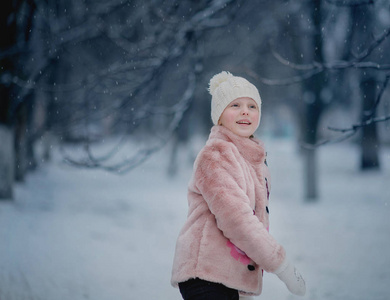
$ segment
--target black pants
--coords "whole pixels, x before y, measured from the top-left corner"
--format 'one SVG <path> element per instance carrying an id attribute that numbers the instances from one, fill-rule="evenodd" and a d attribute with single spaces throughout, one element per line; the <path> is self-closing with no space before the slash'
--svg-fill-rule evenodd
<path id="1" fill-rule="evenodd" d="M 239 296 L 238 291 L 227 287 L 221 284 L 210 282 L 196 278 L 179 284 L 180 291 L 184 300 L 238 300 Z"/>

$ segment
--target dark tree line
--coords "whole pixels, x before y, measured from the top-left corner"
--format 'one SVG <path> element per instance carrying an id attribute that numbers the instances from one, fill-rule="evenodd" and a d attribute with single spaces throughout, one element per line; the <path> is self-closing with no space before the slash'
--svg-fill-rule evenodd
<path id="1" fill-rule="evenodd" d="M 252 79 L 259 85 L 264 104 L 265 117 L 277 106 L 287 104 L 297 117 L 299 128 L 299 138 L 304 147 L 307 198 L 314 199 L 317 195 L 316 146 L 338 140 L 342 140 L 361 131 L 362 169 L 379 167 L 377 123 L 388 120 L 388 115 L 378 114 L 386 103 L 389 63 L 385 54 L 389 47 L 390 18 L 386 1 L 363 0 L 263 1 L 207 0 L 197 1 L 85 0 L 81 1 L 7 0 L 0 14 L 0 65 L 0 133 L 1 175 L 0 198 L 11 198 L 13 181 L 23 179 L 27 171 L 50 157 L 50 147 L 60 145 L 66 162 L 76 166 L 101 169 L 121 173 L 132 170 L 173 139 L 174 143 L 170 171 L 174 174 L 177 147 L 199 131 L 206 131 L 211 126 L 209 112 L 210 101 L 205 88 L 211 75 L 224 69 Z M 361 106 L 361 119 L 353 121 L 352 116 L 347 127 L 330 124 L 333 131 L 342 135 L 331 135 L 322 130 L 324 115 L 335 107 L 341 107 L 353 113 L 357 105 Z"/>
<path id="2" fill-rule="evenodd" d="M 203 67 L 197 41 L 205 32 L 228 24 L 238 9 L 237 4 L 231 0 L 197 1 L 186 1 L 182 3 L 175 1 L 68 1 L 21 0 L 9 1 L 1 16 L 1 32 L 6 36 L 1 47 L 2 68 L 1 77 L 1 134 L 5 136 L 2 155 L 1 173 L 7 175 L 7 181 L 3 181 L 0 197 L 12 198 L 12 183 L 14 179 L 21 181 L 29 165 L 35 165 L 34 143 L 38 140 L 57 139 L 63 142 L 82 143 L 84 151 L 80 157 L 73 157 L 64 152 L 65 160 L 72 164 L 92 168 L 101 168 L 117 172 L 124 172 L 137 166 L 153 153 L 163 147 L 175 132 L 193 98 L 198 76 Z M 117 161 L 115 156 L 126 143 L 127 137 L 136 134 L 143 135 L 155 132 L 155 137 L 125 158 Z M 93 144 L 109 135 L 116 136 L 117 144 L 113 149 L 105 149 L 104 154 L 96 155 L 91 149 Z M 167 81 L 172 88 L 164 89 Z"/>
<path id="3" fill-rule="evenodd" d="M 384 101 L 383 96 L 389 80 L 390 68 L 389 61 L 385 54 L 389 47 L 390 26 L 389 21 L 378 20 L 378 15 L 388 10 L 388 4 L 384 1 L 323 1 L 317 0 L 301 3 L 300 9 L 295 10 L 295 14 L 288 15 L 287 22 L 295 25 L 279 36 L 284 38 L 288 37 L 291 42 L 287 52 L 281 53 L 281 47 L 272 46 L 273 55 L 280 63 L 293 70 L 295 74 L 288 78 L 269 80 L 263 78 L 262 81 L 271 85 L 284 85 L 300 83 L 302 87 L 302 98 L 299 111 L 301 117 L 301 143 L 303 147 L 306 198 L 310 200 L 316 199 L 318 194 L 316 152 L 317 147 L 332 142 L 343 141 L 353 136 L 361 129 L 360 143 L 361 147 L 361 170 L 379 168 L 379 139 L 377 129 L 377 123 L 386 121 L 390 119 L 390 115 L 377 116 L 379 104 Z M 328 126 L 328 130 L 341 134 L 327 138 L 320 138 L 320 126 L 321 118 L 328 109 L 336 105 L 357 104 L 353 97 L 361 98 L 361 118 L 349 127 L 341 128 L 332 124 Z M 342 21 L 344 26 L 339 26 Z"/>
<path id="4" fill-rule="evenodd" d="M 33 20 L 33 15 L 36 8 L 34 1 L 29 2 L 21 1 L 6 1 L 2 4 L 2 8 L 0 14 L 0 76 L 0 135 L 1 143 L 0 152 L 1 156 L 0 169 L 0 198 L 8 197 L 12 197 L 12 184 L 14 180 L 23 180 L 24 172 L 29 166 L 27 157 L 32 154 L 31 144 L 29 140 L 30 136 L 28 133 L 34 99 L 34 96 L 31 90 L 19 90 L 12 82 L 14 77 L 17 73 L 20 78 L 28 78 L 29 74 L 24 65 L 28 64 L 27 57 L 23 54 L 29 51 L 28 47 L 31 36 L 31 31 Z M 33 167 L 33 162 L 30 166 Z"/>

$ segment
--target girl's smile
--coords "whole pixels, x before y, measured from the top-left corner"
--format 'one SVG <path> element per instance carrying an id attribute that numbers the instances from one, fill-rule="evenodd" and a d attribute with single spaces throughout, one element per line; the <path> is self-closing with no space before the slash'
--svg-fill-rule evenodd
<path id="1" fill-rule="evenodd" d="M 236 134 L 243 137 L 249 137 L 253 135 L 257 128 L 259 124 L 260 116 L 260 111 L 258 106 L 256 102 L 252 99 L 248 97 L 242 97 L 234 100 L 227 106 L 220 117 L 219 124 L 224 126 Z"/>

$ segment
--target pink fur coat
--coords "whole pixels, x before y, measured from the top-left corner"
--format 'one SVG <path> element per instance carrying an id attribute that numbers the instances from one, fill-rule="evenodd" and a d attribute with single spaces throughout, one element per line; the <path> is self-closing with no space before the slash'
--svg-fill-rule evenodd
<path id="1" fill-rule="evenodd" d="M 238 290 L 243 294 L 260 295 L 262 287 L 262 270 L 273 272 L 280 266 L 285 257 L 285 251 L 268 232 L 269 221 L 268 212 L 268 200 L 270 185 L 269 174 L 265 159 L 265 153 L 262 143 L 258 140 L 241 137 L 222 126 L 214 126 L 211 131 L 209 139 L 195 161 L 193 175 L 189 183 L 188 196 L 188 218 L 181 231 L 177 241 L 171 280 L 173 286 L 177 287 L 178 283 L 196 277 L 213 282 L 217 282 Z"/>

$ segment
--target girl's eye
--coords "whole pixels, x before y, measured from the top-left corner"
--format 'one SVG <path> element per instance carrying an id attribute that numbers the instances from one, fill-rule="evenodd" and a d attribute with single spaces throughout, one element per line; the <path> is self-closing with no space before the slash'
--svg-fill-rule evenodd
<path id="1" fill-rule="evenodd" d="M 232 104 L 232 107 L 238 107 L 238 104 Z"/>
<path id="2" fill-rule="evenodd" d="M 253 105 L 251 106 L 249 107 L 255 109 L 257 108 L 255 105 Z"/>

